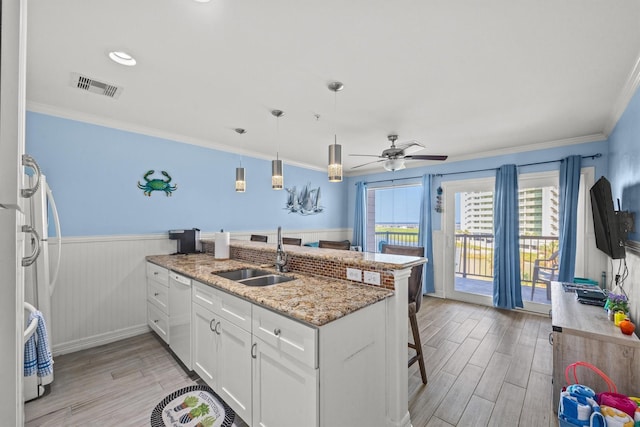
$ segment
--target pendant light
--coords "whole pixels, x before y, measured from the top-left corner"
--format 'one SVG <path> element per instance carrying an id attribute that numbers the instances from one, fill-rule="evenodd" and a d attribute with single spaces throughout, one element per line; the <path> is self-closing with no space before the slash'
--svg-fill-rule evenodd
<path id="1" fill-rule="evenodd" d="M 242 157 L 240 157 L 240 166 L 236 168 L 235 191 L 244 193 L 246 190 L 245 169 L 242 166 L 241 161 Z M 246 133 L 246 130 L 241 128 L 234 129 L 238 134 L 242 135 Z"/>
<path id="2" fill-rule="evenodd" d="M 337 144 L 337 131 L 334 130 L 334 143 L 328 146 L 328 174 L 329 182 L 342 182 L 342 168 L 341 149 L 341 145 Z M 336 121 L 335 116 L 337 101 L 337 92 L 343 89 L 344 85 L 340 82 L 331 82 L 328 86 L 329 89 L 334 92 L 334 124 Z M 337 129 L 337 124 L 335 126 Z"/>
<path id="3" fill-rule="evenodd" d="M 272 115 L 276 117 L 277 121 L 277 151 L 276 160 L 272 160 L 272 190 L 283 190 L 283 165 L 282 160 L 279 159 L 279 118 L 283 116 L 284 112 L 280 110 L 272 110 Z"/>

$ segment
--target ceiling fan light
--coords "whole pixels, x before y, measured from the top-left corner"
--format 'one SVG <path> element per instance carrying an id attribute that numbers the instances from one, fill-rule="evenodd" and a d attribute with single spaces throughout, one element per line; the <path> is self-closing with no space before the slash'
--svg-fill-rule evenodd
<path id="1" fill-rule="evenodd" d="M 341 145 L 335 143 L 328 146 L 328 174 L 329 182 L 341 182 L 343 177 L 341 154 Z"/>
<path id="2" fill-rule="evenodd" d="M 236 172 L 235 191 L 238 192 L 244 192 L 246 191 L 245 170 L 243 167 L 238 167 L 237 169 L 236 167 Z"/>
<path id="3" fill-rule="evenodd" d="M 283 190 L 283 165 L 282 160 L 276 159 L 278 160 L 272 160 L 272 190 Z"/>
<path id="4" fill-rule="evenodd" d="M 392 171 L 401 170 L 405 168 L 405 164 L 403 159 L 387 159 L 383 164 L 384 168 L 388 171 Z"/>

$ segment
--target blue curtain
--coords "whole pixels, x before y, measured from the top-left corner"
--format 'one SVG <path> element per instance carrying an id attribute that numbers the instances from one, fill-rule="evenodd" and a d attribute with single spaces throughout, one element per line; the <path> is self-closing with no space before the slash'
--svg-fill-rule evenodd
<path id="1" fill-rule="evenodd" d="M 493 303 L 494 307 L 511 309 L 523 306 L 521 291 L 519 240 L 518 178 L 516 165 L 511 164 L 502 166 L 497 170 L 494 197 L 494 267 L 493 290 Z"/>
<path id="2" fill-rule="evenodd" d="M 361 246 L 362 250 L 366 251 L 365 243 L 366 241 L 366 183 L 362 182 L 357 182 L 356 184 L 354 225 L 352 243 L 353 246 Z"/>
<path id="3" fill-rule="evenodd" d="M 559 182 L 560 186 L 559 209 L 560 213 L 559 252 L 559 269 L 558 280 L 564 282 L 572 282 L 575 274 L 576 242 L 577 218 L 577 209 L 579 190 L 581 167 L 581 156 L 575 155 L 563 159 L 561 164 Z"/>
<path id="4" fill-rule="evenodd" d="M 424 255 L 428 260 L 424 267 L 423 274 L 423 294 L 435 292 L 434 278 L 433 259 L 432 230 L 432 174 L 425 174 L 422 178 L 422 189 L 423 187 L 422 201 L 420 207 L 420 220 L 418 245 L 424 247 Z"/>

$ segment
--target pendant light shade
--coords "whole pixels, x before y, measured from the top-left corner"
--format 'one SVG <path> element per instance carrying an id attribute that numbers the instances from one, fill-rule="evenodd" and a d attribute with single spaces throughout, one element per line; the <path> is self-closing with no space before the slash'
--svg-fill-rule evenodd
<path id="1" fill-rule="evenodd" d="M 342 168 L 341 149 L 341 145 L 337 144 L 337 136 L 334 135 L 334 143 L 328 147 L 328 174 L 329 182 L 342 182 Z"/>
<path id="2" fill-rule="evenodd" d="M 243 167 L 237 167 L 236 170 L 235 191 L 238 192 L 244 192 L 246 191 L 245 170 Z"/>
<path id="3" fill-rule="evenodd" d="M 342 166 L 341 145 L 337 144 L 337 132 L 334 136 L 334 143 L 328 147 L 328 174 L 329 182 L 342 182 Z M 334 94 L 334 110 L 337 110 L 337 92 L 342 90 L 344 86 L 343 83 L 337 81 L 329 83 L 328 87 Z"/>
<path id="4" fill-rule="evenodd" d="M 240 165 L 236 168 L 235 191 L 238 192 L 244 193 L 246 190 L 245 169 L 242 166 L 241 160 Z M 235 132 L 241 135 L 245 134 L 246 130 L 242 128 L 234 128 Z"/>
<path id="5" fill-rule="evenodd" d="M 283 165 L 282 160 L 277 159 L 272 161 L 272 189 L 277 190 L 283 190 Z"/>
<path id="6" fill-rule="evenodd" d="M 283 190 L 283 162 L 279 159 L 277 150 L 276 160 L 272 160 L 272 190 Z M 278 149 L 279 147 L 279 118 L 283 116 L 284 112 L 280 110 L 273 110 L 271 112 L 274 117 L 276 117 L 277 131 L 277 137 Z"/>

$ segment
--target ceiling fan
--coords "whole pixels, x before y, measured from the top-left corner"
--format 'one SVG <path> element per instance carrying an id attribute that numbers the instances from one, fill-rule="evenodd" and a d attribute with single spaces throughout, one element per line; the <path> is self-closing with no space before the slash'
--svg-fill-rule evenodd
<path id="1" fill-rule="evenodd" d="M 419 147 L 424 148 L 424 146 L 414 141 L 403 143 L 396 145 L 395 143 L 398 137 L 396 134 L 392 134 L 387 137 L 391 143 L 391 147 L 386 149 L 379 155 L 355 154 L 350 154 L 350 156 L 355 156 L 376 157 L 380 159 L 352 167 L 351 169 L 354 169 L 371 164 L 380 162 L 384 162 L 383 165 L 386 170 L 391 171 L 399 170 L 405 168 L 405 160 L 425 160 L 444 161 L 449 157 L 445 155 L 413 155 L 407 154 L 407 150 L 412 147 Z"/>

